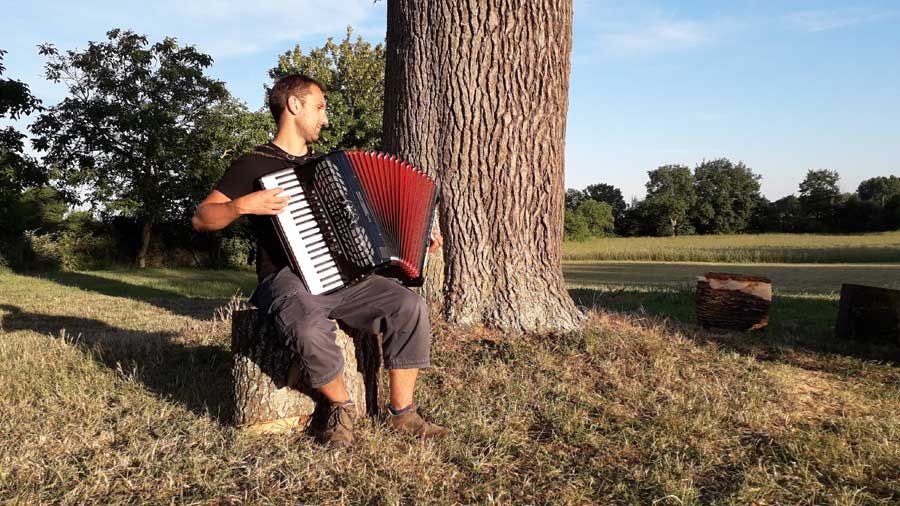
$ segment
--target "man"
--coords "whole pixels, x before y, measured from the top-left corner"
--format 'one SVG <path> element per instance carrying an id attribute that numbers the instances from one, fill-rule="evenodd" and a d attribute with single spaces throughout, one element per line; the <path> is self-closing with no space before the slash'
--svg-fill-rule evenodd
<path id="1" fill-rule="evenodd" d="M 317 140 L 320 130 L 327 125 L 326 102 L 322 85 L 312 79 L 301 75 L 289 75 L 279 80 L 269 93 L 268 104 L 277 124 L 277 134 L 271 143 L 260 146 L 234 162 L 210 194 L 198 207 L 191 223 L 197 231 L 214 231 L 224 228 L 243 214 L 249 215 L 258 244 L 257 271 L 259 284 L 250 299 L 259 309 L 270 316 L 279 332 L 304 365 L 304 381 L 319 391 L 331 402 L 327 425 L 318 437 L 321 441 L 347 447 L 352 443 L 352 404 L 343 382 L 343 356 L 335 341 L 338 320 L 353 328 L 382 334 L 385 367 L 389 370 L 390 396 L 388 426 L 423 437 L 445 436 L 450 430 L 423 420 L 416 410 L 413 398 L 418 369 L 430 366 L 430 325 L 426 306 L 422 298 L 393 280 L 373 275 L 360 282 L 327 295 L 311 295 L 301 280 L 289 267 L 270 217 L 281 212 L 289 201 L 280 188 L 258 191 L 254 184 L 260 176 L 298 163 L 311 156 L 309 144 Z M 436 231 L 432 238 L 431 252 L 441 246 L 442 239 Z"/>

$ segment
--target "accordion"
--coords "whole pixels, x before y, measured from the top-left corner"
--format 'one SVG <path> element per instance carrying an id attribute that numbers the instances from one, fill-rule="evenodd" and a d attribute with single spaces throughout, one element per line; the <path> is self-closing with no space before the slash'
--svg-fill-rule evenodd
<path id="1" fill-rule="evenodd" d="M 326 294 L 357 281 L 374 272 L 399 279 L 408 286 L 421 286 L 438 196 L 436 182 L 422 171 L 393 156 L 375 152 L 337 151 L 264 176 L 257 181 L 262 189 L 283 188 L 290 200 L 281 213 L 272 217 L 275 229 L 292 269 L 303 281 L 311 294 Z"/>

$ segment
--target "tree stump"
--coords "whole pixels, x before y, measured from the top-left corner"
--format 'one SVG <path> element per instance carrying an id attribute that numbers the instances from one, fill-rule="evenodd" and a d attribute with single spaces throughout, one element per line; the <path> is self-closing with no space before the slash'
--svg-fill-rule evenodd
<path id="1" fill-rule="evenodd" d="M 900 344 L 900 290 L 896 290 L 876 287 L 852 284 L 842 284 L 839 309 L 835 332 L 838 337 L 870 341 L 887 342 Z"/>
<path id="2" fill-rule="evenodd" d="M 695 302 L 698 321 L 702 326 L 741 330 L 754 330 L 764 328 L 768 323 L 768 315 L 772 297 L 771 280 L 767 278 L 735 274 L 709 272 L 698 278 Z"/>
<path id="3" fill-rule="evenodd" d="M 307 426 L 316 413 L 321 414 L 327 404 L 325 397 L 301 382 L 302 366 L 293 352 L 287 348 L 268 318 L 260 317 L 256 309 L 233 312 L 232 318 L 232 348 L 233 360 L 232 377 L 233 423 L 252 432 L 278 432 L 293 428 Z M 381 404 L 381 368 L 380 337 L 341 328 L 336 338 L 345 358 L 344 382 L 348 392 L 355 403 L 357 414 L 375 416 Z"/>

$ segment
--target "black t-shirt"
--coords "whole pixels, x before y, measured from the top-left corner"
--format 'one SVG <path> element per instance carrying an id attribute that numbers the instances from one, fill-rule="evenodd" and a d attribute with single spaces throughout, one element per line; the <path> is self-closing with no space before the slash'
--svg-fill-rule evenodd
<path id="1" fill-rule="evenodd" d="M 291 155 L 270 142 L 255 148 L 232 163 L 214 188 L 232 200 L 261 189 L 256 179 L 272 172 L 296 165 L 314 156 L 312 151 L 301 157 Z M 257 241 L 257 251 L 256 268 L 259 281 L 289 264 L 276 234 L 271 215 L 250 215 L 249 219 Z"/>

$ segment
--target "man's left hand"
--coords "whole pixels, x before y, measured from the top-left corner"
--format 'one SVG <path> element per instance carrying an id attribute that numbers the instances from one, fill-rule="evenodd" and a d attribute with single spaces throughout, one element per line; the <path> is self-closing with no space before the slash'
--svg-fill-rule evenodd
<path id="1" fill-rule="evenodd" d="M 443 245 L 443 239 L 441 233 L 437 230 L 433 230 L 431 234 L 431 243 L 428 250 L 429 253 L 433 253 Z"/>

